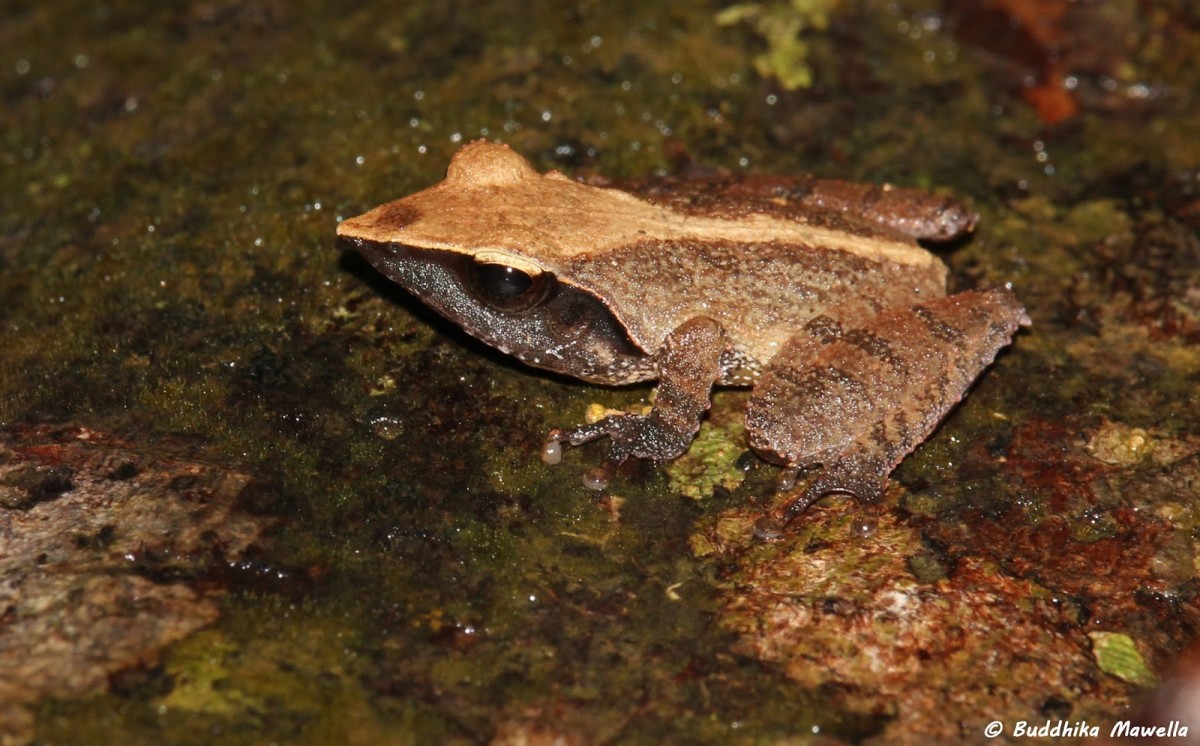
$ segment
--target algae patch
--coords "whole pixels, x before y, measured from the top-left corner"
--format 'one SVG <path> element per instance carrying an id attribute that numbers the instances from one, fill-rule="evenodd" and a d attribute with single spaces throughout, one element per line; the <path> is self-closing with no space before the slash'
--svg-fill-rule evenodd
<path id="1" fill-rule="evenodd" d="M 730 26 L 745 23 L 750 24 L 756 33 L 764 39 L 768 48 L 754 58 L 754 66 L 762 76 L 776 79 L 783 88 L 789 91 L 812 87 L 815 76 L 808 60 L 810 48 L 805 35 L 823 31 L 828 27 L 830 14 L 839 6 L 841 0 L 792 0 L 786 3 L 739 3 L 724 9 L 716 17 L 717 25 Z"/>
<path id="2" fill-rule="evenodd" d="M 721 393 L 716 398 L 725 400 L 714 404 L 709 418 L 704 421 L 697 436 L 686 453 L 664 466 L 670 482 L 671 490 L 694 500 L 706 499 L 717 489 L 733 490 L 741 484 L 746 474 L 737 467 L 738 456 L 745 451 L 745 432 L 741 420 L 746 398 L 738 393 L 726 396 Z"/>

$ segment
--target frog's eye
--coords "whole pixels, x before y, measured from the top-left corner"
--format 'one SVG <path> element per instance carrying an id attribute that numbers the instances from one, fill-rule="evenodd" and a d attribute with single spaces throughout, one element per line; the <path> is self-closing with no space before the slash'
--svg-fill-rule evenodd
<path id="1" fill-rule="evenodd" d="M 481 300 L 498 309 L 508 311 L 520 311 L 527 310 L 546 298 L 553 283 L 548 273 L 531 274 L 515 267 L 500 263 L 483 261 L 474 263 L 472 270 L 473 285 Z"/>

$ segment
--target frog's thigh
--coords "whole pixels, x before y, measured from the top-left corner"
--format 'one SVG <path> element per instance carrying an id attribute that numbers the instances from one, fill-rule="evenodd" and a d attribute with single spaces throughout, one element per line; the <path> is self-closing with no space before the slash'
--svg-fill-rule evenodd
<path id="1" fill-rule="evenodd" d="M 751 446 L 764 457 L 783 464 L 824 467 L 818 481 L 823 491 L 847 491 L 866 498 L 883 487 L 888 472 L 930 433 L 1022 323 L 1027 323 L 1023 310 L 1010 291 L 1000 289 L 964 293 L 878 314 L 853 328 L 844 327 L 836 339 L 815 346 L 809 333 L 798 334 L 773 358 L 756 387 L 747 408 L 747 425 Z"/>

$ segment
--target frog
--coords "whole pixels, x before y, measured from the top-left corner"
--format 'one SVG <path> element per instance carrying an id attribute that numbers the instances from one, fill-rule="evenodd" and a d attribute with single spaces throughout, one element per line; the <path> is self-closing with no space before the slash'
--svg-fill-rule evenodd
<path id="1" fill-rule="evenodd" d="M 590 423 L 551 430 L 544 444 L 543 460 L 557 464 L 564 448 L 609 438 L 604 468 L 609 473 L 630 458 L 666 463 L 687 451 L 709 409 L 714 386 L 751 387 L 744 415 L 748 445 L 762 460 L 785 467 L 784 478 L 815 469 L 815 475 L 759 519 L 754 531 L 764 539 L 780 538 L 789 524 L 825 495 L 843 492 L 866 504 L 879 500 L 895 467 L 930 435 L 1029 318 L 1010 284 L 948 293 L 948 266 L 925 245 L 963 240 L 975 227 L 978 216 L 957 199 L 914 189 L 803 176 L 716 172 L 619 182 L 601 177 L 573 178 L 556 170 L 542 172 L 505 144 L 480 140 L 463 145 L 453 156 L 441 183 L 338 222 L 337 237 L 383 275 L 486 344 L 535 368 L 604 386 L 658 382 L 649 412 L 614 412 Z"/>

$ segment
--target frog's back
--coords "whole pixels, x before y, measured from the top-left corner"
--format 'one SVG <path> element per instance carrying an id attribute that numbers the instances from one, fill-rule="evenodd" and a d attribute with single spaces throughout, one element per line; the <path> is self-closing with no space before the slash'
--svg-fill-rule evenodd
<path id="1" fill-rule="evenodd" d="M 908 243 L 920 240 L 940 242 L 957 239 L 973 230 L 978 216 L 958 200 L 933 193 L 881 184 L 869 184 L 805 176 L 718 173 L 692 177 L 669 177 L 625 182 L 613 185 L 640 198 L 682 214 L 737 220 L 760 215 L 880 240 L 893 240 Z"/>
<path id="2" fill-rule="evenodd" d="M 832 307 L 865 299 L 878 308 L 910 304 L 920 299 L 943 297 L 946 287 L 946 266 L 928 253 L 929 261 L 913 265 L 885 261 L 821 245 L 787 241 L 738 242 L 723 240 L 684 240 L 662 241 L 648 240 L 609 251 L 601 262 L 589 257 L 572 262 L 567 271 L 573 283 L 599 294 L 638 344 L 652 351 L 678 325 L 699 315 L 715 319 L 730 335 L 735 346 L 760 363 L 768 361 L 783 342 L 811 319 Z"/>

